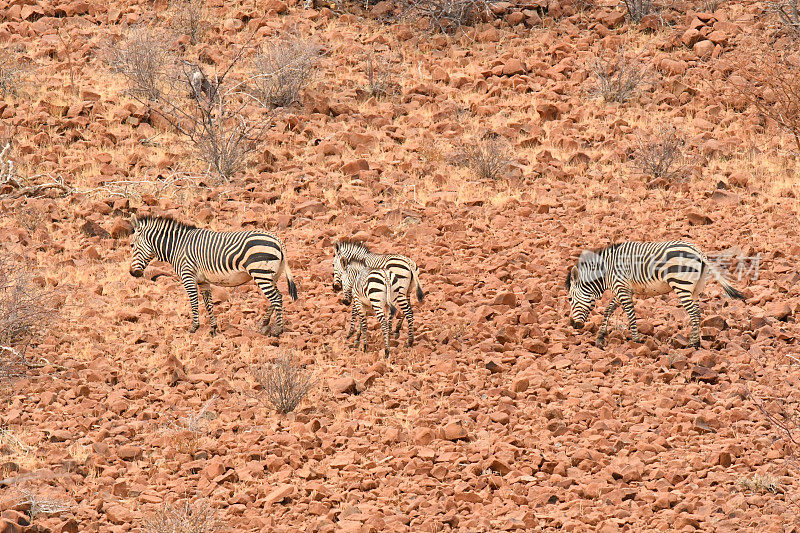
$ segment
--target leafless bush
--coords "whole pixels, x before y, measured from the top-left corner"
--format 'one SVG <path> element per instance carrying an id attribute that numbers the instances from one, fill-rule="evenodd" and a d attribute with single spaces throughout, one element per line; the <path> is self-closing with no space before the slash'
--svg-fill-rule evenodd
<path id="1" fill-rule="evenodd" d="M 227 180 L 244 167 L 248 157 L 265 138 L 268 129 L 272 123 L 272 115 L 255 104 L 260 101 L 245 89 L 254 79 L 236 79 L 233 69 L 251 48 L 249 43 L 237 48 L 226 70 L 208 76 L 200 66 L 175 58 L 152 29 L 136 29 L 119 45 L 112 47 L 112 67 L 129 81 L 131 97 L 150 106 L 151 113 L 158 115 L 191 143 L 199 158 L 209 165 L 208 170 Z M 142 62 L 147 66 L 139 68 L 131 64 L 135 57 L 132 51 L 139 49 L 151 59 Z"/>
<path id="2" fill-rule="evenodd" d="M 316 384 L 310 373 L 295 365 L 291 356 L 283 355 L 274 362 L 263 365 L 251 367 L 252 374 L 262 387 L 263 395 L 279 412 L 285 414 L 294 410 Z"/>
<path id="3" fill-rule="evenodd" d="M 319 50 L 317 46 L 305 40 L 294 38 L 287 38 L 266 46 L 262 53 L 254 57 L 252 78 L 254 87 L 254 94 L 265 106 L 286 107 L 299 99 L 300 90 L 307 85 L 311 78 Z"/>
<path id="4" fill-rule="evenodd" d="M 206 16 L 203 0 L 172 0 L 170 8 L 172 24 L 175 30 L 180 33 L 189 37 L 191 45 L 195 45 L 202 39 L 207 27 Z"/>
<path id="5" fill-rule="evenodd" d="M 637 141 L 638 145 L 634 153 L 634 164 L 641 172 L 654 178 L 675 179 L 683 173 L 683 149 L 685 142 L 677 130 L 671 127 L 663 127 L 651 135 L 641 135 Z"/>
<path id="6" fill-rule="evenodd" d="M 636 61 L 626 58 L 620 53 L 615 59 L 607 61 L 599 57 L 595 59 L 592 69 L 598 80 L 597 91 L 606 102 L 616 102 L 623 103 L 628 101 L 647 81 L 647 70 Z"/>
<path id="7" fill-rule="evenodd" d="M 0 50 L 0 96 L 15 95 L 19 92 L 23 82 L 23 78 L 27 69 L 18 61 L 16 54 L 9 50 Z"/>
<path id="8" fill-rule="evenodd" d="M 770 3 L 770 7 L 777 15 L 780 23 L 790 36 L 796 38 L 800 38 L 800 8 L 798 5 L 798 0 L 776 0 Z"/>
<path id="9" fill-rule="evenodd" d="M 766 474 L 762 475 L 757 473 L 750 477 L 741 478 L 738 483 L 742 490 L 753 493 L 760 494 L 770 493 L 775 494 L 782 492 L 778 480 L 773 476 Z"/>
<path id="10" fill-rule="evenodd" d="M 52 291 L 37 285 L 33 280 L 30 266 L 18 261 L 11 260 L 8 256 L 0 256 L 0 346 L 12 347 L 19 346 L 25 347 L 37 333 L 41 333 L 49 324 L 53 320 L 55 311 Z"/>
<path id="11" fill-rule="evenodd" d="M 149 27 L 138 27 L 131 30 L 121 42 L 111 47 L 108 61 L 112 71 L 122 74 L 130 83 L 130 93 L 136 98 L 143 98 L 147 100 L 158 100 L 162 95 L 167 76 L 171 74 L 175 61 L 162 32 L 155 28 Z"/>
<path id="12" fill-rule="evenodd" d="M 798 152 L 800 152 L 800 67 L 774 49 L 754 44 L 744 48 L 748 50 L 748 59 L 739 62 L 738 76 L 732 76 L 729 83 L 733 89 L 764 116 L 774 121 L 782 129 L 791 134 L 794 139 Z"/>
<path id="13" fill-rule="evenodd" d="M 641 22 L 642 18 L 650 14 L 653 10 L 653 0 L 622 0 L 623 5 L 625 6 L 629 17 L 633 22 L 637 23 Z"/>
<path id="14" fill-rule="evenodd" d="M 492 0 L 410 0 L 409 12 L 417 17 L 426 18 L 429 22 L 430 28 L 445 33 L 451 33 L 457 31 L 461 26 L 473 24 L 489 14 Z"/>
<path id="15" fill-rule="evenodd" d="M 376 59 L 375 54 L 369 53 L 364 61 L 364 69 L 367 79 L 366 90 L 370 96 L 380 98 L 387 95 L 391 82 L 390 80 L 391 74 L 388 61 L 383 57 Z"/>
<path id="16" fill-rule="evenodd" d="M 63 500 L 41 496 L 35 491 L 27 489 L 22 489 L 23 497 L 22 504 L 29 506 L 28 512 L 32 523 L 39 515 L 48 514 L 57 514 L 71 509 L 72 505 L 68 502 Z"/>
<path id="17" fill-rule="evenodd" d="M 195 502 L 194 506 L 186 499 L 182 505 L 172 505 L 165 503 L 159 513 L 144 522 L 143 528 L 146 533 L 210 533 L 223 530 L 222 524 L 216 518 L 216 510 L 210 507 L 206 501 Z"/>
<path id="18" fill-rule="evenodd" d="M 724 4 L 728 0 L 702 0 L 699 5 L 699 10 L 705 13 L 712 13 L 716 12 L 719 7 Z"/>
<path id="19" fill-rule="evenodd" d="M 455 163 L 469 168 L 481 179 L 494 180 L 502 177 L 511 161 L 507 143 L 495 134 L 488 134 L 475 141 L 463 143 L 456 153 L 454 159 Z"/>

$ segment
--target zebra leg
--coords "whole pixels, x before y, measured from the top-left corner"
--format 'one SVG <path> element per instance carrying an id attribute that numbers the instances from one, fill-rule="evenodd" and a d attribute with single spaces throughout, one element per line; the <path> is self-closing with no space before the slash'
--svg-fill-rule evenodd
<path id="1" fill-rule="evenodd" d="M 351 317 L 350 328 L 349 332 L 346 337 L 348 340 L 354 333 L 356 328 L 355 326 L 358 313 L 356 306 L 354 301 L 351 306 Z"/>
<path id="2" fill-rule="evenodd" d="M 211 326 L 210 335 L 213 336 L 217 333 L 217 322 L 213 310 L 213 303 L 211 291 L 210 286 L 207 285 L 202 287 L 201 288 L 205 306 L 210 318 L 210 322 Z"/>
<path id="3" fill-rule="evenodd" d="M 272 334 L 276 336 L 280 335 L 283 331 L 283 298 L 274 281 L 267 279 L 258 279 L 257 284 L 269 301 L 271 306 L 265 318 L 269 320 L 274 310 L 276 316 Z M 268 322 L 262 326 L 262 333 L 266 334 L 268 331 Z"/>
<path id="4" fill-rule="evenodd" d="M 196 332 L 199 328 L 199 312 L 198 289 L 194 273 L 186 270 L 181 272 L 181 278 L 188 295 L 192 313 L 192 325 L 190 329 L 190 333 Z"/>
<path id="5" fill-rule="evenodd" d="M 376 315 L 380 321 L 383 335 L 384 339 L 385 349 L 385 357 L 389 357 L 389 339 L 391 331 L 391 319 L 383 314 L 383 311 L 379 309 L 380 310 L 376 310 Z"/>
<path id="6" fill-rule="evenodd" d="M 605 344 L 605 337 L 607 333 L 607 329 L 609 320 L 620 303 L 616 295 L 612 300 L 605 312 L 604 316 L 604 320 L 598 333 L 597 339 L 596 343 L 598 347 L 603 347 Z"/>
<path id="7" fill-rule="evenodd" d="M 355 327 L 355 323 L 356 315 L 358 315 L 361 324 L 365 323 L 364 311 L 360 300 L 354 298 L 353 303 L 353 312 L 352 317 L 353 323 L 353 327 Z M 364 332 L 361 327 L 359 327 L 357 333 L 354 343 L 352 347 L 354 348 L 358 348 L 362 335 Z"/>
<path id="8" fill-rule="evenodd" d="M 367 323 L 365 313 L 362 313 L 360 319 L 360 337 L 362 337 L 362 343 L 363 351 L 366 352 L 367 350 L 368 339 L 367 328 Z"/>
<path id="9" fill-rule="evenodd" d="M 697 348 L 701 348 L 700 325 L 700 313 L 698 304 L 694 299 L 692 293 L 682 288 L 672 287 L 678 296 L 684 308 L 687 312 L 690 318 L 692 329 L 689 342 L 691 347 Z"/>
<path id="10" fill-rule="evenodd" d="M 406 295 L 398 295 L 397 301 L 402 313 L 402 314 L 399 318 L 395 334 L 398 336 L 401 329 L 403 319 L 404 317 L 408 325 L 408 339 L 407 346 L 412 347 L 415 339 L 414 330 L 414 320 L 412 307 Z"/>
<path id="11" fill-rule="evenodd" d="M 622 288 L 616 291 L 616 299 L 618 299 L 620 304 L 628 316 L 629 322 L 629 328 L 634 342 L 640 342 L 640 336 L 638 330 L 638 326 L 636 322 L 636 318 L 633 300 L 631 291 L 627 288 Z"/>

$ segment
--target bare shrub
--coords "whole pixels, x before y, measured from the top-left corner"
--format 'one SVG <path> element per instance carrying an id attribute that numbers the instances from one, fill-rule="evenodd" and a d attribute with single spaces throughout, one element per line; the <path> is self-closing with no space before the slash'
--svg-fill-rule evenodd
<path id="1" fill-rule="evenodd" d="M 479 179 L 494 180 L 502 177 L 511 162 L 507 143 L 495 134 L 488 134 L 470 143 L 463 143 L 457 151 L 454 158 L 454 163 L 470 168 Z"/>
<path id="2" fill-rule="evenodd" d="M 211 533 L 223 530 L 221 522 L 216 519 L 216 510 L 212 508 L 204 501 L 196 502 L 193 506 L 188 499 L 179 505 L 172 505 L 165 503 L 158 514 L 147 519 L 143 525 L 143 530 L 147 533 Z"/>
<path id="3" fill-rule="evenodd" d="M 129 80 L 130 86 L 129 92 L 136 98 L 143 98 L 149 100 L 158 100 L 162 95 L 166 79 L 175 63 L 175 59 L 169 49 L 167 42 L 163 37 L 163 33 L 152 27 L 138 27 L 131 30 L 121 42 L 111 47 L 108 61 L 112 71 L 119 73 Z"/>
<path id="4" fill-rule="evenodd" d="M 724 4 L 728 0 L 702 0 L 699 5 L 699 10 L 705 13 L 712 13 L 716 12 L 719 7 Z"/>
<path id="5" fill-rule="evenodd" d="M 632 21 L 638 24 L 644 17 L 652 13 L 653 9 L 653 0 L 622 0 L 623 4 L 626 8 L 628 16 Z"/>
<path id="6" fill-rule="evenodd" d="M 196 45 L 203 37 L 207 28 L 206 15 L 203 0 L 173 0 L 170 5 L 171 19 L 173 28 L 178 32 L 189 37 L 191 45 Z"/>
<path id="7" fill-rule="evenodd" d="M 753 44 L 746 47 L 749 56 L 747 60 L 738 62 L 739 68 L 737 75 L 729 78 L 732 88 L 764 116 L 773 121 L 782 129 L 793 136 L 798 152 L 800 152 L 800 66 L 788 56 L 782 54 L 774 49 Z"/>
<path id="8" fill-rule="evenodd" d="M 388 61 L 382 57 L 376 59 L 375 54 L 371 53 L 366 56 L 364 63 L 364 70 L 367 80 L 365 88 L 369 95 L 378 98 L 383 97 L 387 95 L 391 84 L 391 74 Z"/>
<path id="9" fill-rule="evenodd" d="M 33 282 L 30 266 L 18 261 L 12 260 L 7 256 L 0 256 L 0 346 L 24 348 L 35 336 L 43 331 L 53 321 L 55 310 L 53 292 Z"/>
<path id="10" fill-rule="evenodd" d="M 14 163 L 11 157 L 11 141 L 7 141 L 4 143 L 0 143 L 3 146 L 0 149 L 0 185 L 14 181 L 15 175 Z"/>
<path id="11" fill-rule="evenodd" d="M 251 372 L 262 388 L 262 396 L 281 413 L 285 414 L 294 410 L 316 384 L 310 373 L 295 365 L 291 356 L 287 354 L 282 356 L 272 363 L 252 367 Z"/>
<path id="12" fill-rule="evenodd" d="M 300 90 L 307 85 L 312 76 L 319 50 L 317 46 L 305 40 L 294 38 L 286 38 L 265 46 L 263 52 L 257 55 L 253 61 L 253 71 L 251 77 L 254 88 L 253 94 L 266 106 L 286 107 L 299 99 Z"/>
<path id="13" fill-rule="evenodd" d="M 198 157 L 208 165 L 208 172 L 212 171 L 227 181 L 245 166 L 248 157 L 266 137 L 266 132 L 272 124 L 272 115 L 257 105 L 260 101 L 246 89 L 252 78 L 237 79 L 233 70 L 242 60 L 251 48 L 248 43 L 238 48 L 226 69 L 208 76 L 200 66 L 173 57 L 163 41 L 159 40 L 153 30 L 136 29 L 119 45 L 112 47 L 112 67 L 129 81 L 131 97 L 150 107 L 151 112 L 160 116 L 192 145 Z M 139 68 L 132 65 L 134 56 L 132 51 L 140 48 L 153 60 L 143 61 L 147 66 Z M 145 31 L 145 38 L 139 33 Z"/>
<path id="14" fill-rule="evenodd" d="M 0 51 L 0 96 L 17 95 L 23 83 L 23 78 L 27 70 L 19 61 L 15 53 L 12 50 L 4 49 Z"/>
<path id="15" fill-rule="evenodd" d="M 742 490 L 753 493 L 760 494 L 764 494 L 769 493 L 776 494 L 782 491 L 777 479 L 775 477 L 768 474 L 761 475 L 757 473 L 750 477 L 741 478 L 738 483 Z"/>
<path id="16" fill-rule="evenodd" d="M 473 24 L 491 13 L 489 7 L 493 0 L 410 0 L 409 11 L 412 15 L 427 19 L 432 30 L 437 30 L 443 33 L 453 33 L 463 26 Z"/>
<path id="17" fill-rule="evenodd" d="M 673 179 L 680 177 L 684 170 L 683 159 L 683 149 L 685 142 L 677 130 L 671 127 L 662 127 L 652 135 L 640 136 L 637 142 L 637 147 L 634 153 L 634 164 L 641 172 L 654 178 Z"/>
<path id="18" fill-rule="evenodd" d="M 776 0 L 770 3 L 770 8 L 775 12 L 782 27 L 788 34 L 794 38 L 800 37 L 800 7 L 797 0 Z"/>
<path id="19" fill-rule="evenodd" d="M 599 57 L 595 59 L 592 69 L 598 80 L 597 91 L 606 102 L 615 102 L 624 103 L 631 99 L 642 86 L 647 83 L 647 69 L 642 67 L 639 61 L 628 59 L 620 53 L 614 60 L 605 60 Z"/>
<path id="20" fill-rule="evenodd" d="M 32 522 L 36 520 L 38 516 L 46 514 L 57 514 L 68 510 L 73 507 L 69 502 L 59 499 L 42 496 L 35 491 L 27 489 L 22 489 L 23 497 L 22 504 L 28 506 L 29 517 Z"/>

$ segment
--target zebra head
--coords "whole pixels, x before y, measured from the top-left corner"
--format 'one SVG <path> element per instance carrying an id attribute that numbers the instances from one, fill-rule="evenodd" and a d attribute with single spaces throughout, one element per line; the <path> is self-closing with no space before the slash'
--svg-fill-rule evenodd
<path id="1" fill-rule="evenodd" d="M 350 262 L 342 273 L 342 303 L 347 306 L 351 305 L 353 293 L 353 287 L 363 266 L 359 263 Z"/>
<path id="2" fill-rule="evenodd" d="M 339 292 L 342 288 L 342 281 L 344 270 L 345 270 L 342 261 L 342 259 L 339 253 L 340 246 L 339 243 L 336 243 L 334 259 L 333 260 L 333 287 L 334 291 Z"/>
<path id="3" fill-rule="evenodd" d="M 148 219 L 140 220 L 134 216 L 131 221 L 134 231 L 132 237 L 131 244 L 133 256 L 129 271 L 131 275 L 138 278 L 143 276 L 144 270 L 149 262 L 153 260 L 156 254 L 152 244 L 147 234 Z"/>
<path id="4" fill-rule="evenodd" d="M 583 252 L 577 266 L 572 266 L 568 273 L 566 283 L 570 305 L 570 325 L 577 329 L 582 329 L 595 303 L 602 295 L 605 289 L 604 282 L 604 271 L 602 259 L 596 254 L 592 252 Z"/>

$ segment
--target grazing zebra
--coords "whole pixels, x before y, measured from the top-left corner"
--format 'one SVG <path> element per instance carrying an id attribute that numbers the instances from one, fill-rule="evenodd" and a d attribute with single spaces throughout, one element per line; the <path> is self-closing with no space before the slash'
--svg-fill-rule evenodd
<path id="1" fill-rule="evenodd" d="M 415 290 L 418 301 L 423 301 L 424 295 L 419 278 L 419 271 L 415 262 L 406 256 L 395 254 L 384 255 L 371 252 L 362 242 L 343 240 L 335 244 L 334 271 L 333 289 L 337 291 L 341 289 L 344 270 L 351 262 L 355 261 L 364 265 L 369 268 L 386 270 L 395 276 L 394 291 L 395 300 L 404 315 L 398 317 L 398 322 L 394 332 L 397 337 L 400 333 L 404 317 L 408 325 L 408 346 L 414 346 L 414 321 L 413 312 L 410 301 L 411 291 Z"/>
<path id="2" fill-rule="evenodd" d="M 389 337 L 391 325 L 391 319 L 396 312 L 392 287 L 396 280 L 394 274 L 386 270 L 369 268 L 357 262 L 351 262 L 346 268 L 343 275 L 343 295 L 342 302 L 346 305 L 352 305 L 351 312 L 351 326 L 347 338 L 351 337 L 355 331 L 356 318 L 359 317 L 360 325 L 353 347 L 358 348 L 359 340 L 363 338 L 363 350 L 367 351 L 366 313 L 371 310 L 380 321 L 384 338 L 385 350 L 385 356 L 389 356 Z"/>
<path id="3" fill-rule="evenodd" d="M 632 295 L 637 294 L 647 297 L 659 295 L 674 291 L 689 315 L 692 327 L 689 345 L 700 348 L 700 313 L 697 302 L 704 289 L 709 274 L 719 282 L 729 297 L 744 300 L 744 295 L 729 284 L 719 271 L 697 247 L 687 242 L 671 241 L 667 242 L 627 242 L 609 246 L 596 252 L 584 252 L 576 265 L 569 270 L 566 281 L 571 309 L 570 324 L 577 329 L 582 328 L 591 309 L 606 290 L 610 289 L 614 297 L 605 312 L 604 319 L 597 338 L 597 346 L 603 347 L 609 319 L 616 308 L 621 305 L 628 317 L 633 340 L 639 343 L 640 337 L 637 327 Z"/>
<path id="4" fill-rule="evenodd" d="M 297 300 L 297 292 L 281 240 L 270 233 L 259 231 L 218 232 L 199 228 L 165 217 L 132 218 L 134 231 L 132 239 L 133 258 L 129 273 L 135 277 L 141 277 L 148 263 L 154 259 L 169 262 L 180 277 L 187 292 L 192 310 L 192 325 L 190 331 L 195 332 L 199 327 L 198 298 L 198 287 L 202 293 L 211 324 L 211 335 L 216 334 L 217 326 L 211 295 L 211 284 L 232 287 L 254 280 L 270 302 L 270 307 L 263 321 L 262 333 L 267 333 L 273 310 L 277 316 L 272 333 L 279 336 L 283 329 L 283 297 L 275 285 L 280 276 L 285 274 L 291 298 Z"/>

